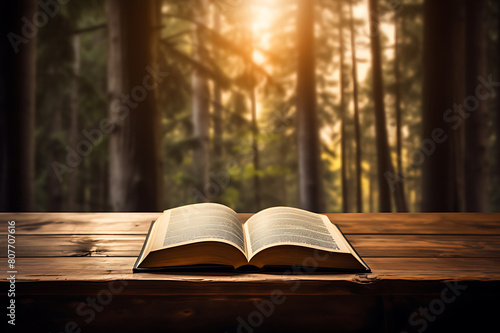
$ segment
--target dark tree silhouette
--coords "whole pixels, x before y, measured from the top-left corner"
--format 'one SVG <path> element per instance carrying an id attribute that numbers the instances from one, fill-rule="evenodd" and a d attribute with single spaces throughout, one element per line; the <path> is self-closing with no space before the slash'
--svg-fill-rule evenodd
<path id="1" fill-rule="evenodd" d="M 70 111 L 70 118 L 69 141 L 71 147 L 77 147 L 80 132 L 79 127 L 79 110 L 78 106 L 79 92 L 78 93 L 79 87 L 78 83 L 80 71 L 80 36 L 77 34 L 72 37 L 73 51 L 73 72 L 71 92 Z M 68 211 L 76 211 L 77 193 L 79 185 L 77 181 L 78 170 L 75 170 L 68 175 Z"/>
<path id="2" fill-rule="evenodd" d="M 463 70 L 464 63 L 463 30 L 464 24 L 463 1 L 446 0 L 440 1 L 426 0 L 424 6 L 425 25 L 424 30 L 424 60 L 423 111 L 422 121 L 423 125 L 423 139 L 427 142 L 420 155 L 423 161 L 414 160 L 414 163 L 422 163 L 422 211 L 458 211 L 463 210 L 463 129 L 459 116 L 451 122 L 447 116 L 453 107 L 464 100 L 465 88 Z"/>
<path id="3" fill-rule="evenodd" d="M 401 92 L 401 75 L 399 53 L 400 52 L 399 47 L 400 30 L 402 25 L 402 23 L 398 15 L 394 15 L 394 57 L 395 95 L 395 107 L 396 129 L 396 143 L 397 165 L 397 175 L 399 178 L 403 178 L 402 153 L 402 125 Z"/>
<path id="4" fill-rule="evenodd" d="M 30 211 L 34 209 L 34 134 L 35 82 L 36 32 L 31 28 L 26 28 L 26 24 L 21 18 L 26 18 L 30 23 L 37 9 L 37 1 L 29 0 L 20 0 L 18 1 L 3 1 L 0 6 L 0 30 L 2 38 L 0 53 L 0 211 Z"/>
<path id="5" fill-rule="evenodd" d="M 359 213 L 363 212 L 362 189 L 362 183 L 361 148 L 361 141 L 360 126 L 358 97 L 359 93 L 358 84 L 356 51 L 356 36 L 354 24 L 353 5 L 353 0 L 349 1 L 350 11 L 350 25 L 351 47 L 352 76 L 353 84 L 354 119 L 354 126 L 356 146 L 356 192 L 357 212 Z"/>
<path id="6" fill-rule="evenodd" d="M 346 87 L 344 58 L 345 49 L 343 32 L 344 32 L 343 26 L 344 22 L 343 15 L 343 9 L 342 2 L 338 2 L 339 23 L 338 24 L 339 46 L 340 57 L 339 72 L 340 103 L 341 125 L 341 175 L 342 197 L 342 209 L 344 213 L 349 212 L 348 190 L 347 177 L 347 169 L 346 146 L 347 137 L 346 136 L 346 104 L 345 91 Z"/>
<path id="7" fill-rule="evenodd" d="M 216 81 L 214 81 L 214 87 L 213 91 L 214 96 L 213 119 L 213 126 L 214 136 L 213 140 L 214 154 L 218 159 L 222 159 L 223 149 L 223 118 L 222 114 L 223 110 L 222 101 L 222 90 L 220 84 Z M 217 34 L 221 34 L 221 17 L 220 13 L 216 10 L 214 10 L 213 21 L 214 26 L 214 30 Z M 215 49 L 214 52 L 216 58 L 220 57 L 217 49 Z"/>
<path id="8" fill-rule="evenodd" d="M 487 103 L 483 101 L 479 103 L 477 110 L 471 112 L 469 117 L 465 121 L 465 190 L 466 210 L 474 212 L 487 212 L 488 202 L 489 169 L 488 156 L 488 123 L 487 119 L 488 115 Z M 486 0 L 466 0 L 466 91 L 468 96 L 475 96 L 478 83 L 478 75 L 487 78 L 487 29 L 488 19 L 486 13 Z"/>
<path id="9" fill-rule="evenodd" d="M 394 180 L 394 170 L 390 155 L 387 133 L 386 123 L 382 69 L 380 37 L 379 20 L 370 16 L 371 20 L 370 24 L 373 83 L 373 94 L 375 113 L 376 145 L 377 149 L 377 168 L 379 191 L 379 210 L 382 212 L 391 212 L 391 187 L 395 198 L 396 206 L 398 211 L 407 211 L 406 205 L 402 189 L 402 182 L 398 179 Z M 369 13 L 379 13 L 378 8 L 378 0 L 369 0 Z"/>
<path id="10" fill-rule="evenodd" d="M 115 211 L 152 211 L 160 209 L 162 188 L 161 165 L 159 151 L 159 114 L 156 103 L 157 88 L 168 75 L 159 69 L 156 59 L 157 53 L 159 0 L 129 1 L 108 0 L 108 30 L 109 38 L 108 79 L 108 91 L 110 107 L 109 113 L 114 129 L 110 136 L 109 192 L 111 208 Z"/>
<path id="11" fill-rule="evenodd" d="M 245 76 L 247 80 L 248 88 L 248 92 L 250 99 L 251 121 L 252 145 L 253 155 L 252 161 L 255 173 L 253 178 L 254 184 L 254 210 L 259 212 L 261 203 L 261 192 L 260 177 L 258 173 L 260 169 L 260 155 L 258 141 L 259 130 L 257 120 L 256 82 L 255 73 L 252 62 L 246 65 L 245 72 Z M 245 36 L 247 47 L 247 55 L 248 59 L 252 59 L 254 49 L 253 44 L 253 33 L 250 19 L 245 26 Z"/>
<path id="12" fill-rule="evenodd" d="M 210 94 L 208 84 L 208 80 L 198 67 L 193 68 L 192 87 L 192 91 L 193 104 L 192 108 L 193 136 L 196 142 L 193 155 L 193 173 L 195 185 L 195 201 L 202 202 L 207 201 L 207 197 L 205 193 L 209 183 L 209 165 L 210 161 L 209 150 L 210 104 Z M 195 21 L 199 23 L 195 26 L 195 30 L 193 34 L 193 59 L 200 63 L 204 63 L 204 59 L 206 51 L 203 43 L 202 28 L 200 25 L 206 26 L 208 18 L 208 0 L 201 0 L 199 7 L 195 8 Z"/>
<path id="13" fill-rule="evenodd" d="M 317 212 L 323 211 L 323 196 L 321 182 L 320 149 L 320 142 L 318 130 L 318 123 L 316 105 L 315 62 L 315 47 L 314 20 L 315 0 L 298 0 L 297 33 L 298 67 L 297 72 L 297 113 L 299 185 L 299 206 L 304 209 Z"/>

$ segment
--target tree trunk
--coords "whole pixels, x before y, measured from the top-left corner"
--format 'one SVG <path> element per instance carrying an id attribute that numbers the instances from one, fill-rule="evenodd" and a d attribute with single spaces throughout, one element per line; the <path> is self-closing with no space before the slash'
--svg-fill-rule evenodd
<path id="1" fill-rule="evenodd" d="M 279 145 L 280 149 L 280 159 L 283 164 L 281 165 L 286 165 L 288 150 L 289 152 L 289 142 L 286 137 L 285 133 L 284 132 L 283 134 L 284 130 L 281 135 L 281 141 Z M 287 173 L 283 173 L 281 176 L 281 185 L 282 205 L 290 205 L 288 202 L 288 198 L 287 177 Z"/>
<path id="2" fill-rule="evenodd" d="M 77 149 L 79 137 L 79 127 L 78 129 L 79 119 L 78 98 L 79 96 L 78 91 L 79 87 L 78 83 L 80 72 L 80 36 L 77 34 L 72 36 L 73 50 L 74 55 L 73 62 L 73 69 L 72 88 L 70 106 L 70 119 L 69 142 L 70 147 Z M 68 211 L 76 211 L 77 194 L 78 190 L 77 178 L 80 170 L 76 167 L 68 176 Z"/>
<path id="3" fill-rule="evenodd" d="M 101 165 L 97 159 L 92 159 L 90 165 L 90 175 L 99 181 L 93 183 L 89 181 L 88 187 L 89 185 L 89 200 L 88 205 L 90 211 L 95 212 L 100 211 L 99 201 L 99 184 L 101 173 Z"/>
<path id="4" fill-rule="evenodd" d="M 463 68 L 463 2 L 451 0 L 436 1 L 432 0 L 426 0 L 424 6 L 425 23 L 424 30 L 424 60 L 423 113 L 422 119 L 423 127 L 423 138 L 427 144 L 424 149 L 419 149 L 420 157 L 414 157 L 413 165 L 422 165 L 422 211 L 452 211 L 461 210 L 460 197 L 463 192 L 460 185 L 461 173 L 460 167 L 463 163 L 462 157 L 461 131 L 462 127 L 459 114 L 455 114 L 453 120 L 449 116 L 452 108 L 463 100 L 464 85 Z"/>
<path id="5" fill-rule="evenodd" d="M 108 22 L 109 44 L 108 67 L 108 91 L 110 106 L 109 114 L 114 128 L 110 136 L 109 193 L 111 209 L 115 211 L 154 211 L 160 209 L 162 189 L 161 163 L 159 147 L 160 137 L 160 119 L 156 101 L 157 88 L 167 75 L 158 67 L 156 59 L 157 52 L 158 30 L 157 14 L 159 1 L 155 0 L 137 1 L 128 1 L 108 0 Z"/>
<path id="6" fill-rule="evenodd" d="M 323 212 L 323 195 L 321 181 L 320 148 L 319 130 L 316 106 L 315 63 L 315 48 L 314 19 L 315 0 L 298 0 L 297 34 L 298 42 L 297 44 L 298 54 L 297 87 L 297 116 L 298 150 L 299 196 L 299 206 L 304 209 L 317 212 Z"/>
<path id="7" fill-rule="evenodd" d="M 398 15 L 394 15 L 394 65 L 395 87 L 395 107 L 396 129 L 396 142 L 397 164 L 397 174 L 400 179 L 403 177 L 402 154 L 402 123 L 401 119 L 402 115 L 401 104 L 401 92 L 400 88 L 401 82 L 401 76 L 399 62 L 399 32 L 400 26 L 399 22 Z"/>
<path id="8" fill-rule="evenodd" d="M 36 49 L 36 32 L 23 33 L 23 27 L 25 23 L 21 20 L 24 16 L 31 22 L 37 9 L 37 1 L 24 0 L 22 1 L 3 1 L 0 7 L 0 27 L 2 38 L 2 45 L 0 51 L 0 110 L 0 211 L 30 211 L 34 209 L 34 141 Z"/>
<path id="9" fill-rule="evenodd" d="M 346 142 L 346 112 L 345 89 L 344 62 L 344 53 L 345 51 L 343 35 L 343 9 L 342 2 L 338 2 L 337 10 L 339 14 L 339 20 L 338 29 L 340 52 L 339 77 L 340 101 L 341 125 L 341 175 L 342 197 L 342 209 L 344 213 L 349 212 L 349 208 L 347 176 Z"/>
<path id="10" fill-rule="evenodd" d="M 487 151 L 488 147 L 488 115 L 487 102 L 481 101 L 474 112 L 471 112 L 469 117 L 465 121 L 465 188 L 466 210 L 472 212 L 486 212 L 488 208 L 489 167 Z M 466 88 L 467 96 L 476 96 L 475 90 L 478 84 L 478 77 L 487 78 L 487 27 L 488 19 L 486 13 L 486 0 L 466 0 Z"/>
<path id="11" fill-rule="evenodd" d="M 53 138 L 49 138 L 47 141 L 46 168 L 47 166 L 47 189 L 48 187 L 47 196 L 48 194 L 46 210 L 50 212 L 57 212 L 62 210 L 62 205 L 63 200 L 62 191 L 62 183 L 58 178 L 52 167 L 52 162 L 60 160 L 61 155 L 58 151 L 57 141 Z M 54 94 L 52 101 L 53 104 L 50 116 L 51 121 L 48 127 L 47 136 L 51 135 L 48 133 L 56 133 L 61 130 L 61 122 L 62 112 L 63 96 L 60 94 Z"/>
<path id="12" fill-rule="evenodd" d="M 361 154 L 361 137 L 360 130 L 359 109 L 358 96 L 357 61 L 356 57 L 355 34 L 353 7 L 352 0 L 350 2 L 350 22 L 351 44 L 352 69 L 353 91 L 354 113 L 354 123 L 356 147 L 356 192 L 357 212 L 359 213 L 363 212 L 362 189 L 362 177 Z"/>
<path id="13" fill-rule="evenodd" d="M 214 149 L 214 155 L 218 160 L 222 159 L 223 149 L 223 127 L 222 123 L 223 119 L 222 114 L 223 107 L 222 106 L 222 92 L 220 86 L 217 82 L 214 82 L 214 100 L 213 117 Z M 214 8 L 214 15 L 213 19 L 214 23 L 214 31 L 219 34 L 221 33 L 221 26 L 220 13 Z M 214 51 L 217 59 L 219 55 L 216 48 Z"/>
<path id="14" fill-rule="evenodd" d="M 260 171 L 259 149 L 257 137 L 258 137 L 258 128 L 256 110 L 256 100 L 255 87 L 253 81 L 253 75 L 250 75 L 252 82 L 252 86 L 250 90 L 251 109 L 252 125 L 252 135 L 253 157 L 253 163 L 255 175 L 254 176 L 254 196 L 255 210 L 256 212 L 260 210 L 261 200 L 261 191 L 259 171 Z"/>
<path id="15" fill-rule="evenodd" d="M 99 202 L 100 211 L 109 211 L 109 207 L 108 202 L 106 199 L 109 195 L 109 187 L 107 182 L 105 181 L 110 178 L 109 177 L 109 169 L 106 164 L 103 164 L 102 166 L 101 164 L 99 178 L 100 179 L 99 186 L 98 200 Z"/>
<path id="16" fill-rule="evenodd" d="M 377 170 L 379 190 L 379 212 L 391 212 L 391 192 L 389 179 L 386 179 L 387 175 L 394 175 L 394 171 L 391 160 L 388 142 L 386 124 L 382 71 L 379 23 L 377 19 L 371 18 L 370 26 L 371 40 L 371 46 L 373 81 L 373 94 L 375 113 L 376 143 L 377 151 Z M 369 13 L 378 13 L 378 0 L 369 0 Z M 393 190 L 398 189 L 393 183 Z"/>
<path id="17" fill-rule="evenodd" d="M 207 78 L 198 70 L 194 67 L 192 77 L 193 99 L 193 136 L 196 141 L 193 156 L 193 169 L 195 188 L 195 195 L 194 197 L 196 202 L 205 202 L 209 200 L 207 191 L 209 186 L 209 139 L 210 117 L 209 111 L 210 107 L 210 96 Z M 203 62 L 205 50 L 204 49 L 200 26 L 197 24 L 193 36 L 193 58 L 199 62 Z M 208 0 L 200 0 L 200 7 L 195 9 L 195 21 L 205 25 L 207 24 Z"/>
<path id="18" fill-rule="evenodd" d="M 394 46 L 394 63 L 395 85 L 395 98 L 396 120 L 396 141 L 397 150 L 396 148 L 397 156 L 397 180 L 403 180 L 404 178 L 402 162 L 402 121 L 401 98 L 401 93 L 400 89 L 401 81 L 401 76 L 399 62 L 399 31 L 400 27 L 399 22 L 399 16 L 394 13 L 394 39 L 395 37 Z M 395 185 L 395 197 L 397 209 L 399 211 L 408 211 L 406 199 L 405 189 L 403 181 L 398 181 Z"/>
<path id="19" fill-rule="evenodd" d="M 260 210 L 261 200 L 261 191 L 259 171 L 260 171 L 260 156 L 258 141 L 259 130 L 258 126 L 256 110 L 257 106 L 256 97 L 256 79 L 254 75 L 253 64 L 248 64 L 246 70 L 246 75 L 248 82 L 248 86 L 250 99 L 251 117 L 251 125 L 253 157 L 253 165 L 255 174 L 253 178 L 254 182 L 254 203 L 256 212 Z M 246 43 L 248 46 L 247 52 L 249 60 L 253 58 L 253 34 L 251 22 L 252 21 L 248 20 L 245 29 Z M 249 13 L 252 9 L 250 3 L 248 6 Z"/>
<path id="20" fill-rule="evenodd" d="M 375 212 L 374 195 L 374 187 L 373 185 L 374 181 L 371 172 L 369 174 L 369 212 L 371 213 Z"/>
<path id="21" fill-rule="evenodd" d="M 496 163 L 493 174 L 496 178 L 496 182 L 494 185 L 494 200 L 493 204 L 495 212 L 500 212 L 500 109 L 500 94 L 496 94 L 496 100 L 497 106 L 494 127 L 496 138 L 495 154 L 494 155 L 496 158 Z M 498 2 L 497 7 L 497 36 L 500 36 L 500 2 Z M 496 49 L 496 54 L 500 59 L 500 38 L 497 38 Z M 496 64 L 497 78 L 500 78 L 500 64 L 497 62 Z"/>

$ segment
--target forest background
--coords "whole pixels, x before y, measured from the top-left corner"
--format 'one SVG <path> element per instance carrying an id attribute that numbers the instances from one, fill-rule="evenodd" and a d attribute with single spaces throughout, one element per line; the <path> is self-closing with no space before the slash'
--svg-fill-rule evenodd
<path id="1" fill-rule="evenodd" d="M 454 211 L 500 211 L 500 63 L 500 2 L 489 0 L 252 0 L 89 0 L 3 1 L 0 7 L 2 42 L 0 64 L 0 211 L 157 211 L 195 202 L 220 202 L 240 212 L 254 212 L 270 206 L 285 205 L 321 212 Z"/>

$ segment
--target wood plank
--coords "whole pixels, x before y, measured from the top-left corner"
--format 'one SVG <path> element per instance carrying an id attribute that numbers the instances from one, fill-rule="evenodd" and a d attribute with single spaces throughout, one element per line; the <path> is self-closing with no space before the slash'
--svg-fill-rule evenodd
<path id="1" fill-rule="evenodd" d="M 37 257 L 82 256 L 137 257 L 139 254 L 146 237 L 145 235 L 132 235 L 121 234 L 117 235 L 39 235 L 35 236 L 27 235 L 17 235 L 16 242 L 16 257 Z M 5 258 L 7 254 L 7 238 L 2 237 L 0 240 L 0 257 Z"/>
<path id="2" fill-rule="evenodd" d="M 424 235 L 362 235 L 355 234 L 346 236 L 362 258 L 375 257 L 468 257 L 500 258 L 500 236 Z M 24 235 L 17 235 L 17 241 L 16 257 L 84 256 L 137 257 L 145 239 L 145 235 L 40 235 L 36 236 Z M 7 239 L 2 237 L 0 241 L 0 257 L 6 257 Z"/>
<path id="3" fill-rule="evenodd" d="M 347 234 L 446 234 L 455 235 L 467 234 L 476 235 L 500 235 L 500 213 L 365 213 L 361 214 L 353 213 L 339 213 L 337 214 L 327 214 L 334 223 L 338 224 L 342 231 Z M 151 222 L 157 219 L 160 213 L 0 213 L 0 221 L 16 220 L 16 233 L 21 234 L 146 234 Z M 239 214 L 243 222 L 247 220 L 252 214 Z M 0 230 L 0 234 L 6 234 L 6 230 Z"/>
<path id="4" fill-rule="evenodd" d="M 0 221 L 7 221 L 12 220 L 16 221 L 16 234 L 39 234 L 43 235 L 50 234 L 146 234 L 152 222 L 162 214 L 158 213 L 11 213 L 0 213 Z M 5 230 L 0 230 L 0 233 L 7 233 L 6 227 Z"/>
<path id="5" fill-rule="evenodd" d="M 346 237 L 351 243 L 355 249 L 362 258 L 369 257 L 452 257 L 474 258 L 472 257 L 496 258 L 500 258 L 500 236 L 480 235 L 386 235 L 383 234 L 377 235 L 346 234 Z"/>
<path id="6" fill-rule="evenodd" d="M 16 294 L 25 295 L 82 295 L 95 293 L 104 288 L 117 285 L 125 280 L 126 287 L 123 293 L 137 295 L 261 295 L 270 293 L 277 288 L 288 294 L 332 295 L 367 294 L 383 294 L 392 295 L 401 294 L 414 295 L 430 293 L 437 294 L 445 287 L 445 281 L 456 281 L 466 285 L 477 293 L 500 294 L 500 259 L 434 258 L 367 258 L 367 262 L 372 268 L 373 272 L 369 274 L 311 274 L 303 275 L 281 274 L 196 274 L 180 273 L 174 274 L 130 273 L 135 258 L 62 257 L 60 258 L 20 258 L 17 262 Z M 0 287 L 7 288 L 6 279 L 2 277 Z"/>
<path id="7" fill-rule="evenodd" d="M 315 331 L 366 331 L 412 331 L 414 327 L 407 327 L 409 316 L 421 306 L 427 306 L 451 285 L 466 287 L 456 302 L 446 309 L 445 317 L 454 324 L 434 322 L 428 331 L 462 330 L 477 331 L 479 323 L 494 324 L 494 314 L 498 313 L 500 293 L 500 260 L 498 255 L 500 239 L 500 214 L 329 214 L 330 219 L 337 223 L 372 269 L 371 274 L 235 274 L 209 273 L 133 274 L 131 269 L 150 224 L 160 213 L 108 213 L 4 214 L 0 218 L 6 220 L 17 217 L 16 300 L 20 323 L 29 323 L 36 330 L 61 331 L 69 320 L 75 320 L 84 331 L 108 331 L 117 327 L 112 323 L 120 322 L 122 330 L 141 329 L 145 321 L 155 324 L 156 330 L 212 331 L 230 322 L 230 331 L 237 328 L 235 318 L 255 312 L 255 301 L 267 300 L 272 292 L 278 290 L 286 295 L 287 300 L 261 329 L 275 331 L 286 329 L 297 330 L 304 321 L 308 323 L 304 330 L 311 329 L 310 323 L 319 323 Z M 126 287 L 113 295 L 114 301 L 88 326 L 76 309 L 82 302 L 120 284 Z M 8 289 L 8 283 L 4 274 L 0 281 L 0 288 Z M 0 237 L 0 247 L 6 249 L 4 237 Z M 239 214 L 243 221 L 252 214 Z M 7 271 L 5 258 L 0 268 Z M 399 315 L 387 314 L 394 310 Z"/>
<path id="8" fill-rule="evenodd" d="M 389 278 L 422 280 L 433 279 L 453 279 L 459 276 L 482 280 L 500 280 L 500 258 L 367 258 L 366 263 L 373 269 L 371 274 L 316 274 L 306 275 L 276 274 L 206 273 L 186 273 L 182 274 L 160 273 L 132 273 L 132 268 L 135 258 L 129 257 L 44 257 L 40 258 L 16 258 L 16 266 L 19 272 L 19 281 L 58 280 L 83 280 L 94 281 L 126 278 L 134 280 L 166 280 L 172 280 L 185 279 L 191 281 L 247 281 L 286 280 L 324 280 L 351 279 L 355 276 L 367 276 L 367 283 L 370 277 L 374 279 Z M 6 272 L 6 263 L 2 263 L 2 267 Z"/>
<path id="9" fill-rule="evenodd" d="M 344 233 L 351 234 L 367 234 L 365 233 L 384 234 L 463 234 L 486 235 L 500 235 L 500 213 L 342 213 L 340 214 L 327 214 L 332 222 L 338 224 Z"/>

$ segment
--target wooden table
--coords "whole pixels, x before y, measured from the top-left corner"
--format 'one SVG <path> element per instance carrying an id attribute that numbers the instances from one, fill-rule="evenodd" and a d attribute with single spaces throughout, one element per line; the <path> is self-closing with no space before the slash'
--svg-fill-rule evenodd
<path id="1" fill-rule="evenodd" d="M 500 214 L 329 214 L 330 219 L 338 225 L 372 270 L 372 274 L 314 274 L 310 275 L 234 274 L 202 274 L 196 273 L 170 274 L 132 273 L 132 267 L 151 223 L 160 213 L 1 213 L 1 251 L 3 272 L 1 281 L 3 308 L 2 320 L 6 321 L 6 292 L 11 284 L 6 280 L 7 262 L 7 221 L 16 220 L 16 327 L 37 332 L 163 332 L 167 331 L 222 332 L 298 331 L 303 332 L 420 332 L 480 332 L 493 325 L 497 331 L 497 317 L 500 311 Z M 242 221 L 252 214 L 240 214 Z"/>

